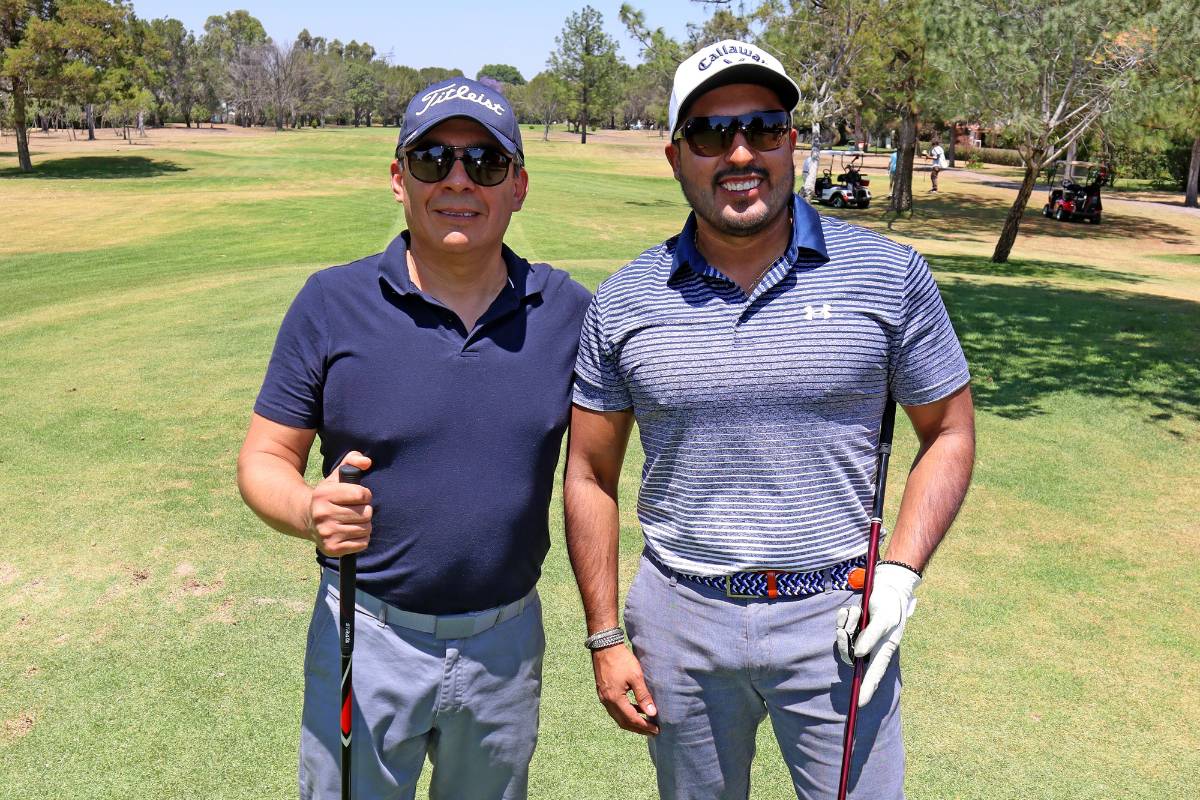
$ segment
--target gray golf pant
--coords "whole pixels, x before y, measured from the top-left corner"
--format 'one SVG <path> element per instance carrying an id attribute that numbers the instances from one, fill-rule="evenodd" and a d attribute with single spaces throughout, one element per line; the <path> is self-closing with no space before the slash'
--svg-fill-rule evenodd
<path id="1" fill-rule="evenodd" d="M 662 800 L 746 800 L 758 726 L 768 715 L 800 800 L 827 800 L 837 795 L 852 669 L 836 656 L 835 622 L 838 609 L 859 599 L 853 592 L 832 590 L 800 599 L 744 600 L 726 598 L 725 593 L 678 578 L 644 556 L 627 598 L 624 620 L 657 708 L 661 733 L 648 739 Z M 859 712 L 848 796 L 860 800 L 899 800 L 903 799 L 904 753 L 899 716 L 900 675 L 896 657 L 871 702 Z M 764 796 L 779 797 L 776 787 L 771 787 Z"/>
<path id="2" fill-rule="evenodd" d="M 470 638 L 447 639 L 382 622 L 359 608 L 356 621 L 353 667 L 352 777 L 354 797 L 372 800 L 412 800 L 427 755 L 433 766 L 429 796 L 435 800 L 520 800 L 527 797 L 528 768 L 537 740 L 544 641 L 540 602 L 535 597 L 518 615 Z M 340 656 L 337 601 L 327 573 L 318 595 L 309 629 L 305 662 L 305 690 L 300 747 L 299 792 L 300 800 L 338 800 L 340 796 Z"/>

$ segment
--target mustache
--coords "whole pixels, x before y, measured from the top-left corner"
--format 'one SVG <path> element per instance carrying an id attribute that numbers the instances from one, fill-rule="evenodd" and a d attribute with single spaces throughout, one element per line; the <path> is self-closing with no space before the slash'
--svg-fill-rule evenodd
<path id="1" fill-rule="evenodd" d="M 737 178 L 758 177 L 765 181 L 769 181 L 769 174 L 767 170 L 755 167 L 746 167 L 748 168 L 725 169 L 715 174 L 712 183 L 715 189 L 720 182 L 728 178 Z"/>

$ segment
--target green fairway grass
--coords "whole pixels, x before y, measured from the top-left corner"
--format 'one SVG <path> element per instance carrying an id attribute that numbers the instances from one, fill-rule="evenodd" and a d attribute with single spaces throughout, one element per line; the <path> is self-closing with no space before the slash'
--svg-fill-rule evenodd
<path id="1" fill-rule="evenodd" d="M 0 531 L 0 800 L 294 798 L 305 635 L 318 578 L 311 546 L 269 530 L 243 506 L 234 483 L 235 458 L 281 317 L 310 272 L 380 251 L 405 225 L 387 181 L 395 128 L 246 134 L 203 131 L 179 145 L 156 131 L 144 147 L 34 142 L 36 173 L 20 175 L 12 152 L 0 152 Z M 1193 796 L 1200 781 L 1200 536 L 1200 217 L 1114 209 L 1099 228 L 1044 221 L 1036 194 L 1009 265 L 988 261 L 1012 193 L 948 176 L 937 199 L 920 198 L 913 218 L 890 219 L 881 208 L 838 213 L 927 252 L 971 365 L 978 416 L 978 466 L 963 513 L 930 568 L 903 650 L 907 796 L 916 800 L 1160 800 Z M 539 129 L 525 132 L 531 187 L 525 209 L 515 216 L 506 241 L 522 255 L 565 267 L 589 287 L 681 226 L 688 210 L 653 135 L 601 135 L 582 147 L 560 132 L 544 143 Z M 619 800 L 657 797 L 644 741 L 615 728 L 595 698 L 581 610 L 563 546 L 560 498 L 552 504 L 552 546 L 541 585 L 548 642 L 539 746 L 532 769 L 532 797 Z M 623 588 L 636 567 L 641 540 L 634 509 L 642 452 L 634 441 L 621 479 Z M 767 724 L 761 731 L 751 797 L 768 800 L 793 796 Z M 887 506 L 894 518 L 916 438 L 900 425 Z"/>

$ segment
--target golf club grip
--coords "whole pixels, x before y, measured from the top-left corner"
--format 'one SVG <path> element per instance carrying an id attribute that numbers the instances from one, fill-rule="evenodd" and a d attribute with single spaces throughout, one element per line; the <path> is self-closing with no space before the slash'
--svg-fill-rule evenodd
<path id="1" fill-rule="evenodd" d="M 342 669 L 340 719 L 342 800 L 351 800 L 351 750 L 352 728 L 352 664 L 356 587 L 356 555 L 348 554 L 339 558 L 339 590 L 341 663 Z M 351 465 L 342 465 L 339 469 L 339 479 L 341 483 L 361 484 L 363 470 Z"/>
<path id="2" fill-rule="evenodd" d="M 875 488 L 869 534 L 861 610 L 857 631 L 861 632 L 869 623 L 869 599 L 872 591 L 882 532 L 882 515 L 886 486 L 886 480 L 893 440 L 896 408 L 896 401 L 889 395 L 885 402 L 880 428 Z M 853 749 L 858 705 L 866 658 L 855 657 L 846 724 L 844 731 L 843 754 L 837 800 L 846 800 Z"/>

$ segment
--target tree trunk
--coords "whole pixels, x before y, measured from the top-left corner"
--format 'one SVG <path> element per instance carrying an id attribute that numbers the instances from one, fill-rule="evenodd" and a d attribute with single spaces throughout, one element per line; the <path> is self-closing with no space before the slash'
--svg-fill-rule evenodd
<path id="1" fill-rule="evenodd" d="M 543 141 L 549 141 L 549 136 L 551 124 L 550 118 L 548 116 L 545 122 Z"/>
<path id="2" fill-rule="evenodd" d="M 820 144 L 820 127 L 818 122 L 813 122 L 811 132 L 811 147 L 818 149 L 818 163 L 809 172 L 805 177 L 803 188 L 803 195 L 807 198 L 814 198 L 816 183 L 820 170 L 820 154 L 819 150 Z"/>
<path id="3" fill-rule="evenodd" d="M 1198 207 L 1198 190 L 1200 183 L 1200 134 L 1193 140 L 1189 170 L 1186 186 L 1185 206 L 1194 208 Z"/>
<path id="4" fill-rule="evenodd" d="M 894 212 L 911 211 L 913 206 L 912 186 L 917 142 L 917 114 L 910 104 L 902 113 L 897 145 L 898 154 L 895 180 L 889 200 L 888 210 Z"/>
<path id="5" fill-rule="evenodd" d="M 88 130 L 88 141 L 95 141 L 95 120 L 94 105 L 89 103 L 85 108 L 85 113 Z"/>
<path id="6" fill-rule="evenodd" d="M 12 81 L 13 111 L 13 119 L 18 153 L 19 167 L 22 172 L 32 172 L 32 165 L 29 150 L 27 125 L 25 88 L 15 77 Z"/>
<path id="7" fill-rule="evenodd" d="M 1024 211 L 1035 186 L 1041 163 L 1046 155 L 1045 151 L 1040 150 L 1033 153 L 1036 157 L 1027 161 L 1025 165 L 1025 174 L 1016 199 L 1006 218 L 1003 230 L 992 257 L 993 263 L 1006 263 L 1017 236 Z"/>

